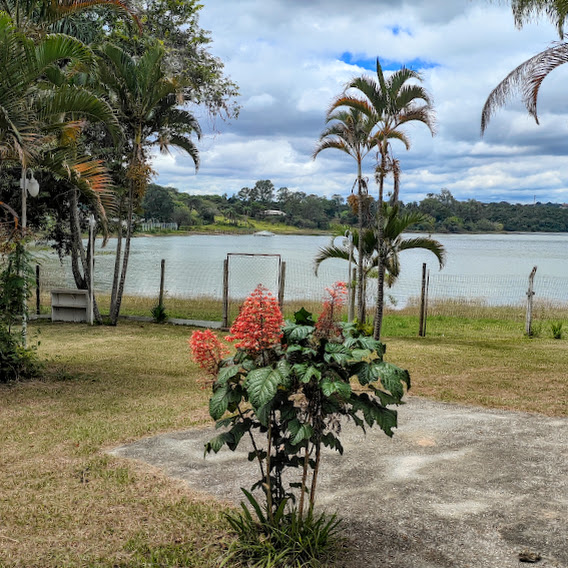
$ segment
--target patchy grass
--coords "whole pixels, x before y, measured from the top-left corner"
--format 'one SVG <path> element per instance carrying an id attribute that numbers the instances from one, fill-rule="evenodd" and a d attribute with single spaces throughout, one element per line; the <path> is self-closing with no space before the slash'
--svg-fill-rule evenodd
<path id="1" fill-rule="evenodd" d="M 157 471 L 110 457 L 104 453 L 105 448 L 143 436 L 204 423 L 208 420 L 207 394 L 195 384 L 196 370 L 188 359 L 186 342 L 188 330 L 169 326 L 122 324 L 118 327 L 89 327 L 82 325 L 41 324 L 32 328 L 41 330 L 39 354 L 48 359 L 45 380 L 0 387 L 0 429 L 3 438 L 0 459 L 0 518 L 0 566 L 45 567 L 109 566 L 217 566 L 226 525 L 220 514 L 221 507 L 206 496 L 193 493 L 182 484 L 166 478 Z"/>
<path id="2" fill-rule="evenodd" d="M 207 407 L 208 393 L 197 387 L 197 368 L 189 361 L 187 343 L 191 330 L 175 326 L 121 322 L 117 328 L 41 322 L 30 325 L 31 335 L 40 338 L 39 355 L 47 361 L 44 380 L 0 387 L 0 430 L 3 436 L 0 457 L 0 567 L 17 567 L 140 567 L 192 566 L 198 568 L 216 567 L 227 542 L 227 525 L 221 514 L 223 506 L 204 495 L 190 491 L 184 484 L 167 478 L 155 469 L 106 455 L 105 449 L 151 434 L 209 423 Z M 527 340 L 517 328 L 463 320 L 440 317 L 425 339 L 416 337 L 416 315 L 389 316 L 385 319 L 386 359 L 410 370 L 413 383 L 412 394 L 440 400 L 561 416 L 568 416 L 568 341 L 543 336 Z"/>

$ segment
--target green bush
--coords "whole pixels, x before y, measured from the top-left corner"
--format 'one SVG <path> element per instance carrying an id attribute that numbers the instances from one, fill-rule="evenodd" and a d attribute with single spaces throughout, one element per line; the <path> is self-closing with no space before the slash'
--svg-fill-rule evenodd
<path id="1" fill-rule="evenodd" d="M 4 383 L 15 380 L 29 379 L 38 376 L 41 368 L 35 349 L 31 348 L 24 348 L 16 335 L 9 332 L 7 327 L 0 323 L 0 383 Z"/>

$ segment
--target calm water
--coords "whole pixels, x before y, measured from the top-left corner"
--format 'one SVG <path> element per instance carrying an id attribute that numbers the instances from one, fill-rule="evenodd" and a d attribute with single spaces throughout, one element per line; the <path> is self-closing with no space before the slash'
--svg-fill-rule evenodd
<path id="1" fill-rule="evenodd" d="M 276 235 L 269 237 L 249 235 L 192 235 L 188 236 L 144 237 L 133 239 L 126 289 L 129 294 L 158 295 L 161 259 L 166 259 L 166 287 L 169 295 L 222 297 L 222 280 L 223 262 L 228 253 L 235 253 L 230 257 L 231 293 L 237 296 L 246 296 L 259 282 L 276 291 L 278 263 L 286 262 L 286 298 L 320 298 L 325 287 L 337 280 L 348 280 L 348 262 L 332 260 L 324 261 L 315 277 L 313 260 L 318 248 L 330 244 L 330 237 Z M 568 234 L 531 234 L 497 235 L 432 235 L 445 246 L 447 253 L 446 267 L 440 272 L 434 256 L 425 251 L 406 251 L 400 256 L 402 267 L 401 276 L 391 294 L 400 296 L 403 303 L 410 296 L 418 296 L 423 261 L 427 263 L 433 284 L 448 289 L 442 294 L 451 296 L 474 295 L 493 303 L 492 297 L 504 297 L 514 281 L 526 291 L 525 283 L 533 266 L 538 265 L 537 280 L 556 283 L 559 289 L 568 289 Z M 98 248 L 96 258 L 96 289 L 102 292 L 109 292 L 114 259 L 112 253 L 116 241 L 111 240 L 104 251 Z M 73 286 L 68 269 L 65 277 L 54 257 L 50 256 L 43 260 L 45 272 L 66 280 L 57 285 Z M 253 253 L 267 255 L 254 260 L 244 255 Z M 476 282 L 486 286 L 478 292 L 470 286 Z M 457 289 L 460 282 L 470 282 L 461 292 Z M 516 290 L 512 293 L 515 297 L 523 293 Z"/>

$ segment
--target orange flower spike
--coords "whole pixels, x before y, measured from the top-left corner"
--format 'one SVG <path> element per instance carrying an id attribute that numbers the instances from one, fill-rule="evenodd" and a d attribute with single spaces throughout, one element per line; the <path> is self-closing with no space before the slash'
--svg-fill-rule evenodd
<path id="1" fill-rule="evenodd" d="M 237 318 L 230 329 L 230 335 L 225 338 L 229 341 L 240 341 L 234 345 L 254 354 L 278 344 L 282 336 L 283 317 L 277 301 L 264 286 L 259 285 L 245 301 Z"/>

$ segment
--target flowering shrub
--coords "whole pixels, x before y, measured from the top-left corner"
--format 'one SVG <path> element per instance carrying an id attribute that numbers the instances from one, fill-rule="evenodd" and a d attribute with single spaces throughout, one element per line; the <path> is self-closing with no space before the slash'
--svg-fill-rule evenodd
<path id="1" fill-rule="evenodd" d="M 238 316 L 230 329 L 230 335 L 226 336 L 226 341 L 239 341 L 234 345 L 238 349 L 242 349 L 254 355 L 259 353 L 278 344 L 282 337 L 283 317 L 278 302 L 265 287 L 259 284 L 249 297 L 245 301 Z"/>
<path id="2" fill-rule="evenodd" d="M 338 322 L 341 311 L 347 300 L 348 291 L 345 282 L 336 282 L 333 286 L 325 289 L 328 296 L 323 302 L 323 309 L 316 323 L 316 332 L 320 337 L 335 338 L 341 335 L 341 327 Z"/>
<path id="3" fill-rule="evenodd" d="M 247 300 L 232 328 L 229 339 L 236 342 L 236 355 L 223 359 L 211 346 L 197 349 L 211 373 L 218 369 L 209 406 L 211 416 L 224 431 L 206 444 L 205 452 L 217 452 L 225 445 L 235 451 L 244 435 L 248 436 L 252 445 L 249 460 L 257 460 L 260 476 L 250 490 L 261 489 L 266 496 L 266 519 L 251 492 L 244 492 L 256 511 L 262 526 L 258 531 L 270 538 L 271 527 L 282 533 L 280 526 L 287 503 L 296 503 L 299 492 L 298 506 L 291 511 L 300 524 L 311 523 L 323 446 L 344 453 L 339 437 L 341 416 L 349 417 L 360 428 L 377 425 L 390 437 L 397 424 L 397 412 L 386 406 L 401 404 L 405 386 L 410 387 L 409 372 L 383 361 L 384 347 L 381 342 L 361 334 L 354 324 L 342 324 L 337 322 L 347 289 L 343 283 L 338 283 L 328 290 L 322 313 L 316 322 L 305 309 L 296 312 L 294 321 L 282 323 L 282 317 L 277 304 L 260 285 Z M 299 482 L 285 484 L 283 472 L 299 469 Z M 356 380 L 362 388 L 352 389 L 351 382 Z M 305 565 L 296 557 L 290 565 Z M 306 496 L 308 500 L 307 517 L 304 513 Z M 240 521 L 234 520 L 234 526 L 241 526 Z"/>

